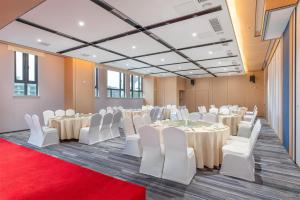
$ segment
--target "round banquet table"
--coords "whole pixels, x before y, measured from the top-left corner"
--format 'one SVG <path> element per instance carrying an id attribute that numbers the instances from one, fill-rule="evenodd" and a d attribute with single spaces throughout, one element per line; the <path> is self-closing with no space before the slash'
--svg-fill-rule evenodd
<path id="1" fill-rule="evenodd" d="M 227 126 L 217 124 L 213 125 L 209 123 L 203 121 L 191 122 L 191 121 L 186 125 L 185 121 L 161 121 L 151 125 L 160 131 L 161 142 L 163 145 L 162 129 L 172 126 L 182 129 L 186 134 L 187 138 L 188 146 L 193 148 L 195 152 L 196 164 L 197 168 L 201 169 L 205 167 L 211 168 L 218 167 L 222 162 L 222 147 L 226 142 L 230 135 L 230 128 Z"/>
<path id="2" fill-rule="evenodd" d="M 134 116 L 141 116 L 141 117 L 145 114 L 150 112 L 149 110 L 133 109 L 123 109 L 122 112 L 123 117 L 127 117 L 128 118 L 133 119 Z"/>
<path id="3" fill-rule="evenodd" d="M 49 127 L 54 128 L 56 128 L 58 131 L 59 137 L 61 140 L 70 139 L 79 139 L 80 130 L 81 128 L 90 126 L 90 121 L 92 114 L 82 114 L 78 116 L 70 116 L 58 117 L 50 118 L 49 121 Z"/>
<path id="4" fill-rule="evenodd" d="M 230 127 L 230 134 L 236 136 L 238 131 L 238 126 L 240 122 L 242 117 L 240 116 L 242 115 L 236 114 L 230 114 L 226 115 L 220 114 L 218 116 L 218 121 L 221 123 Z"/>

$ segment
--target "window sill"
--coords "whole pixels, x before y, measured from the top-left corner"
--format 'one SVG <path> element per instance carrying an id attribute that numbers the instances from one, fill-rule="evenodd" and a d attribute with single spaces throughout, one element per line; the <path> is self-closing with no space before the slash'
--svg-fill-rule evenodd
<path id="1" fill-rule="evenodd" d="M 19 95 L 21 96 L 15 95 L 13 95 L 13 98 L 31 98 L 35 99 L 36 98 L 40 98 L 40 96 L 33 96 L 21 95 L 23 96 Z"/>

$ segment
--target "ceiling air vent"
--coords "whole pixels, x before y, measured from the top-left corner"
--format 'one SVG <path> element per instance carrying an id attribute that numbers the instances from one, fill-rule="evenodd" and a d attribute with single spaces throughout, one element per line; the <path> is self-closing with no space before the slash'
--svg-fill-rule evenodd
<path id="1" fill-rule="evenodd" d="M 233 56 L 233 53 L 231 51 L 227 51 L 227 55 L 229 56 Z"/>
<path id="2" fill-rule="evenodd" d="M 83 53 L 79 55 L 81 55 L 81 56 L 85 57 L 89 57 L 91 55 Z"/>
<path id="3" fill-rule="evenodd" d="M 42 42 L 38 43 L 43 46 L 47 46 L 47 47 L 51 45 L 48 43 Z"/>
<path id="4" fill-rule="evenodd" d="M 222 27 L 218 19 L 219 18 L 211 18 L 213 19 L 209 19 L 209 21 L 214 31 L 217 32 L 223 31 Z"/>
<path id="5" fill-rule="evenodd" d="M 237 65 L 237 62 L 236 61 L 232 61 L 232 65 Z"/>

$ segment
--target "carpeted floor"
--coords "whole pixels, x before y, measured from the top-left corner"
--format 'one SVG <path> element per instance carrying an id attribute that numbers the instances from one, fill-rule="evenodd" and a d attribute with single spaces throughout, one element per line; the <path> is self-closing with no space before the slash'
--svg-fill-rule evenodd
<path id="1" fill-rule="evenodd" d="M 26 143 L 30 133 L 24 132 L 5 134 L 0 135 L 0 137 L 4 138 L 8 140 L 63 159 L 79 165 L 87 167 L 105 174 L 145 186 L 147 189 L 147 199 L 153 199 L 157 200 L 172 199 L 271 199 L 300 199 L 300 170 L 290 158 L 272 129 L 264 122 L 259 138 L 254 150 L 256 165 L 256 181 L 254 183 L 220 175 L 218 170 L 198 170 L 191 184 L 187 186 L 173 182 L 148 176 L 138 173 L 140 162 L 138 158 L 127 156 L 122 154 L 122 150 L 124 146 L 124 138 L 117 138 L 104 142 L 89 146 L 81 144 L 75 141 L 70 141 L 44 148 L 38 148 Z"/>

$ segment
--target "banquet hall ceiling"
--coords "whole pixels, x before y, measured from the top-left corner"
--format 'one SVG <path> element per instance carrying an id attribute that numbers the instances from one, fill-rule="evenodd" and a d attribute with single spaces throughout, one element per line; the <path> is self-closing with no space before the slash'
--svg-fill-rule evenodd
<path id="1" fill-rule="evenodd" d="M 0 30 L 0 40 L 29 47 L 95 62 L 147 75 L 160 76 L 180 76 L 189 78 L 236 75 L 245 73 L 233 27 L 225 0 L 112 0 L 63 0 L 47 0 Z"/>

